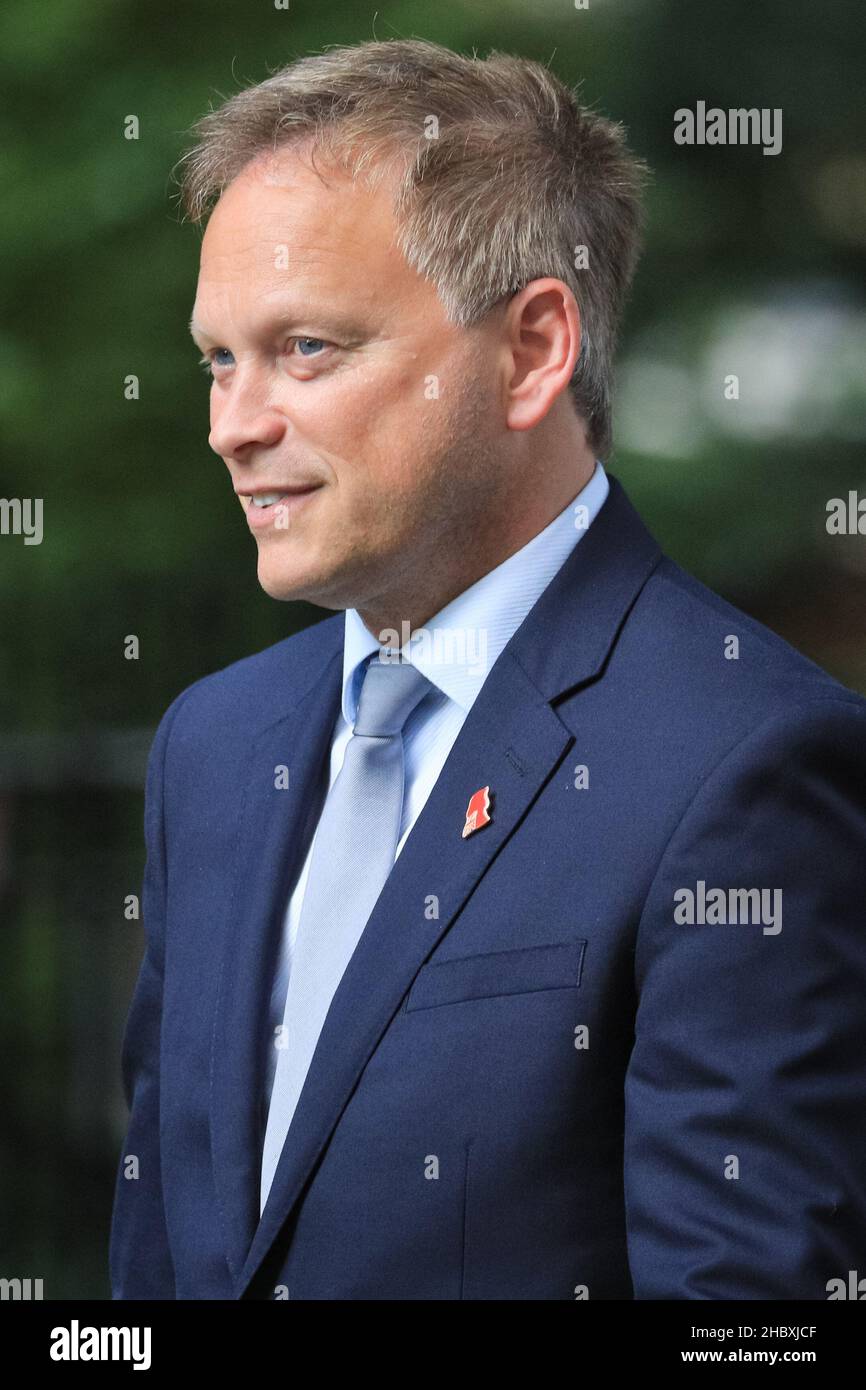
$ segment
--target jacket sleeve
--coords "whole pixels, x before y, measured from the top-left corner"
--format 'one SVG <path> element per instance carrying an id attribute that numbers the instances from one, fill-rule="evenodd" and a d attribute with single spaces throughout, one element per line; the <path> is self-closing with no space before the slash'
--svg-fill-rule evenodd
<path id="1" fill-rule="evenodd" d="M 866 1270 L 866 703 L 854 695 L 811 700 L 765 722 L 727 754 L 701 787 L 669 840 L 640 916 L 635 953 L 637 1013 L 625 1088 L 624 1175 L 629 1262 L 635 1299 L 827 1299 L 828 1281 Z M 723 889 L 727 904 L 718 922 L 708 901 L 701 920 L 689 922 L 689 891 L 697 912 L 714 889 Z M 764 889 L 762 912 L 742 906 L 734 907 L 731 890 Z"/>
<path id="2" fill-rule="evenodd" d="M 175 1278 L 165 1220 L 160 1162 L 160 1044 L 166 911 L 166 859 L 163 812 L 163 789 L 166 751 L 174 716 L 188 689 L 178 696 L 163 716 L 151 746 L 147 767 L 144 820 L 146 855 L 141 904 L 146 946 L 127 1020 L 122 1046 L 121 1065 L 124 1092 L 129 1112 L 129 1122 L 117 1172 L 111 1226 L 109 1260 L 112 1299 L 175 1299 Z"/>

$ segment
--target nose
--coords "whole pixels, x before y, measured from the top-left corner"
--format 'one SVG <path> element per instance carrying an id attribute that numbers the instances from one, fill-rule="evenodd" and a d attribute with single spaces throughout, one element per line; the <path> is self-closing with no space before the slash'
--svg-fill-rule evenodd
<path id="1" fill-rule="evenodd" d="M 279 443 L 286 429 L 286 420 L 280 412 L 239 388 L 240 383 L 236 383 L 234 390 L 219 399 L 211 398 L 211 425 L 208 441 L 210 448 L 223 459 L 243 460 L 252 447 L 269 447 Z"/>

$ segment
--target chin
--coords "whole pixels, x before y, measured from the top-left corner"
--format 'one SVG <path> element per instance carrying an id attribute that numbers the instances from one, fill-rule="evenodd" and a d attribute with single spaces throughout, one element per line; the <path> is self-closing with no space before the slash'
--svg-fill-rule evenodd
<path id="1" fill-rule="evenodd" d="M 319 587 L 314 575 L 274 564 L 260 558 L 257 575 L 260 586 L 269 597 L 279 601 L 302 600 L 317 604 L 316 593 Z"/>
<path id="2" fill-rule="evenodd" d="M 260 572 L 258 577 L 261 588 L 270 597 L 277 600 L 288 601 L 306 597 L 306 586 L 296 577 L 285 576 Z"/>

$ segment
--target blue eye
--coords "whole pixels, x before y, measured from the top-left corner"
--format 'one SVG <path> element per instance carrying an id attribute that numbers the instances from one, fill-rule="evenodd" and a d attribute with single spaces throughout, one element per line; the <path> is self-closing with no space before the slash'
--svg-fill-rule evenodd
<path id="1" fill-rule="evenodd" d="M 200 359 L 207 374 L 213 377 L 216 369 L 227 369 L 236 364 L 232 353 L 228 348 L 218 347 Z M 299 336 L 290 340 L 290 352 L 297 345 L 300 356 L 311 357 L 320 354 L 330 346 L 327 341 L 319 338 L 308 336 Z"/>
<path id="2" fill-rule="evenodd" d="M 199 360 L 207 375 L 213 377 L 213 370 L 215 365 L 220 367 L 229 366 L 233 363 L 219 360 L 222 354 L 233 360 L 231 352 L 225 348 L 220 348 L 215 350 L 209 355 L 204 356 Z"/>

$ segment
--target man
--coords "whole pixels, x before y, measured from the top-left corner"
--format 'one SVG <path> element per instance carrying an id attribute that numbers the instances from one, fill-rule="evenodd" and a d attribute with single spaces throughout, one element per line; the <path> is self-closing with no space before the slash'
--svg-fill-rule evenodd
<path id="1" fill-rule="evenodd" d="M 186 209 L 207 221 L 192 328 L 212 376 L 210 445 L 224 461 L 258 548 L 258 581 L 274 599 L 307 599 L 337 614 L 182 691 L 162 719 L 150 755 L 146 790 L 145 953 L 124 1040 L 123 1071 L 131 1117 L 117 1181 L 110 1260 L 116 1299 L 819 1299 L 866 1258 L 866 1082 L 862 1062 L 866 974 L 866 702 L 666 559 L 601 459 L 610 451 L 610 356 L 636 253 L 641 172 L 616 126 L 588 111 L 542 66 L 501 55 L 468 60 L 430 43 L 394 41 L 336 50 L 298 62 L 207 115 L 183 169 Z"/>

